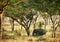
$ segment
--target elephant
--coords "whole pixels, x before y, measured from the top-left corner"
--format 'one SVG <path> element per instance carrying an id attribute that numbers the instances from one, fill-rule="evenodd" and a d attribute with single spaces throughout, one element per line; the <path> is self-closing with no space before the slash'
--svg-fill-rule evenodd
<path id="1" fill-rule="evenodd" d="M 46 34 L 46 30 L 42 29 L 34 29 L 32 35 L 33 36 L 44 36 L 42 35 Z"/>

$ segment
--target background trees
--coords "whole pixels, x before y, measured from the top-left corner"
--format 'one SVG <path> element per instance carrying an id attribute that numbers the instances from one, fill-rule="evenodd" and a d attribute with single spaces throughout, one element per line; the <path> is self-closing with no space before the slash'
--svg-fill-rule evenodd
<path id="1" fill-rule="evenodd" d="M 4 15 L 4 8 L 7 6 L 8 0 L 0 0 L 0 35 L 2 38 L 2 34 L 1 30 L 2 31 L 1 26 L 2 22 L 1 24 L 3 13 Z"/>
<path id="2" fill-rule="evenodd" d="M 55 15 L 59 15 L 60 17 L 60 12 L 59 14 L 60 8 L 59 9 L 60 5 L 58 4 L 60 4 L 59 0 L 37 0 L 39 1 L 35 0 L 31 1 L 33 0 L 29 0 L 29 2 L 32 8 L 36 9 L 42 12 L 47 12 L 50 17 L 50 18 L 52 22 L 52 25 L 54 25 L 52 28 L 53 28 L 53 34 L 54 36 L 52 37 L 55 37 L 55 27 L 56 29 L 55 24 L 54 26 L 55 22 L 54 22 L 55 21 L 57 20 L 54 20 L 53 22 L 52 16 L 53 17 Z M 58 23 L 60 23 L 59 21 Z M 38 7 L 37 8 L 37 6 L 38 6 Z M 44 16 L 45 16 L 45 15 L 44 14 Z M 57 24 L 57 26 L 58 26 L 58 25 Z"/>
<path id="3" fill-rule="evenodd" d="M 36 22 L 36 19 L 37 19 L 38 15 L 37 15 L 37 11 L 39 11 L 39 14 L 42 15 L 43 18 L 44 18 L 45 22 L 47 18 L 50 18 L 51 21 L 53 26 L 52 28 L 53 28 L 53 35 L 55 35 L 55 31 L 56 29 L 55 28 L 57 28 L 57 27 L 55 27 L 55 23 L 60 24 L 60 21 L 56 22 L 55 20 L 57 19 L 53 18 L 54 16 L 59 15 L 60 18 L 60 1 L 59 0 L 28 0 L 25 2 L 21 0 L 10 0 L 9 1 L 7 0 L 5 1 L 4 0 L 2 1 L 2 0 L 0 1 L 0 13 L 3 12 L 3 10 L 5 10 L 5 13 L 4 14 L 5 14 L 5 16 L 7 16 L 14 20 L 14 21 L 17 21 L 19 24 L 22 25 L 25 29 L 28 35 L 30 34 L 29 28 L 30 28 L 30 25 L 31 25 L 32 21 L 34 20 Z M 40 14 L 40 12 L 45 14 Z M 46 28 L 46 23 L 45 23 L 45 28 Z M 34 18 L 34 16 L 37 16 Z M 33 10 L 35 10 L 34 12 Z M 46 15 L 45 13 L 47 13 Z M 52 19 L 55 19 L 55 20 Z M 12 26 L 14 26 L 12 25 Z M 44 13 L 45 12 L 45 13 Z M 58 25 L 57 26 L 58 26 Z M 13 28 L 14 28 L 14 27 Z"/>
<path id="4" fill-rule="evenodd" d="M 30 9 L 26 3 L 22 2 L 20 4 L 14 7 L 9 7 L 11 6 L 7 7 L 6 11 L 7 9 L 6 13 L 6 17 L 7 16 L 18 22 L 18 23 L 24 27 L 29 37 L 30 33 L 29 29 L 32 22 L 34 18 L 33 17 L 37 14 L 31 10 L 33 9 Z"/>

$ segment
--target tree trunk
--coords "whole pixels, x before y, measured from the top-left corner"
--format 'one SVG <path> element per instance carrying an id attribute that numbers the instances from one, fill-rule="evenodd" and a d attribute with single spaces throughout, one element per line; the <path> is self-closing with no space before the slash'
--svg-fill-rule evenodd
<path id="1" fill-rule="evenodd" d="M 42 29 L 42 25 L 40 21 L 39 25 L 39 29 Z"/>
<path id="2" fill-rule="evenodd" d="M 2 39 L 2 24 L 4 16 L 2 15 L 4 15 L 4 11 L 3 10 L 1 14 L 0 12 L 0 39 Z"/>
<path id="3" fill-rule="evenodd" d="M 53 30 L 52 34 L 52 38 L 55 38 L 56 36 L 55 30 Z"/>
<path id="4" fill-rule="evenodd" d="M 35 27 L 35 23 L 32 25 L 34 25 L 33 27 L 35 30 L 36 25 Z"/>
<path id="5" fill-rule="evenodd" d="M 30 35 L 30 31 L 28 27 L 26 30 L 28 37 Z"/>
<path id="6" fill-rule="evenodd" d="M 55 30 L 56 32 L 55 27 L 55 23 L 54 25 L 55 22 L 53 20 L 51 15 L 50 14 L 50 18 L 52 22 L 52 27 L 53 25 L 52 29 L 53 27 L 52 36 L 54 39 L 56 36 Z"/>
<path id="7" fill-rule="evenodd" d="M 0 15 L 0 41 L 2 39 L 2 35 L 1 28 L 1 13 Z"/>
<path id="8" fill-rule="evenodd" d="M 10 22 L 12 30 L 13 33 L 14 29 L 14 21 L 11 17 Z"/>
<path id="9" fill-rule="evenodd" d="M 45 20 L 45 24 L 44 28 L 46 31 L 47 22 L 48 22 L 46 18 Z"/>
<path id="10" fill-rule="evenodd" d="M 56 36 L 55 29 L 53 25 L 52 37 L 55 38 Z"/>

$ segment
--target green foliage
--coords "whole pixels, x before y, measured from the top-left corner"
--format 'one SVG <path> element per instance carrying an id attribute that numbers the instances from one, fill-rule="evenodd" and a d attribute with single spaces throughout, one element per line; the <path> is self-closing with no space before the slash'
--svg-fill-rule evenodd
<path id="1" fill-rule="evenodd" d="M 41 14 L 44 19 L 45 17 L 45 19 L 49 17 L 48 13 L 46 12 L 45 12 Z"/>
<path id="2" fill-rule="evenodd" d="M 34 18 L 32 16 L 34 15 L 30 12 L 28 11 L 30 11 L 27 4 L 23 2 L 19 3 L 21 4 L 15 6 L 15 7 L 8 6 L 6 10 L 5 16 L 18 18 L 19 19 L 24 20 L 29 19 L 27 20 L 32 20 Z"/>
<path id="3" fill-rule="evenodd" d="M 30 7 L 38 10 L 43 8 L 41 4 L 39 3 L 35 3 L 38 1 L 34 0 L 28 0 Z M 37 6 L 38 6 L 38 7 L 37 8 Z"/>
<path id="4" fill-rule="evenodd" d="M 28 8 L 28 5 L 26 3 L 22 2 L 20 4 L 24 9 Z"/>
<path id="5" fill-rule="evenodd" d="M 14 4 L 18 2 L 18 0 L 10 0 L 9 3 L 10 4 Z"/>
<path id="6" fill-rule="evenodd" d="M 33 8 L 41 11 L 48 12 L 48 14 L 53 15 L 57 13 L 57 11 L 60 11 L 60 1 L 58 0 L 27 0 L 29 1 L 29 5 Z"/>
<path id="7" fill-rule="evenodd" d="M 32 12 L 29 12 L 26 16 L 27 19 L 32 20 L 34 15 Z"/>
<path id="8" fill-rule="evenodd" d="M 32 8 L 35 9 L 37 9 L 37 10 L 46 12 L 51 15 L 57 14 L 57 11 L 60 11 L 60 5 L 59 0 L 28 0 L 28 4 L 24 3 L 26 2 L 21 2 L 20 4 L 15 6 L 14 8 L 9 6 L 8 6 L 7 10 L 8 9 L 6 12 L 10 15 L 17 16 L 15 17 L 20 17 L 29 13 L 26 12 L 28 11 L 26 10 L 30 8 L 31 10 Z M 10 0 L 9 4 L 10 3 L 13 4 L 18 2 L 18 0 Z M 29 15 L 28 17 L 30 18 Z M 59 13 L 58 12 L 58 14 L 59 14 Z M 22 15 L 21 16 L 21 14 L 22 14 Z M 7 16 L 8 16 L 8 15 L 7 14 Z"/>

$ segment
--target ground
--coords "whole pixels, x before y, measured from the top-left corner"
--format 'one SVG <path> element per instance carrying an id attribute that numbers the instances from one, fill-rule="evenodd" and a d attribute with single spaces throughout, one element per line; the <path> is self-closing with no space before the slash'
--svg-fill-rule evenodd
<path id="1" fill-rule="evenodd" d="M 18 37 L 13 39 L 2 39 L 0 42 L 60 42 L 60 38 L 50 38 L 41 40 L 41 38 L 37 37 L 28 36 L 30 37 L 26 36 L 20 36 L 22 37 Z"/>

